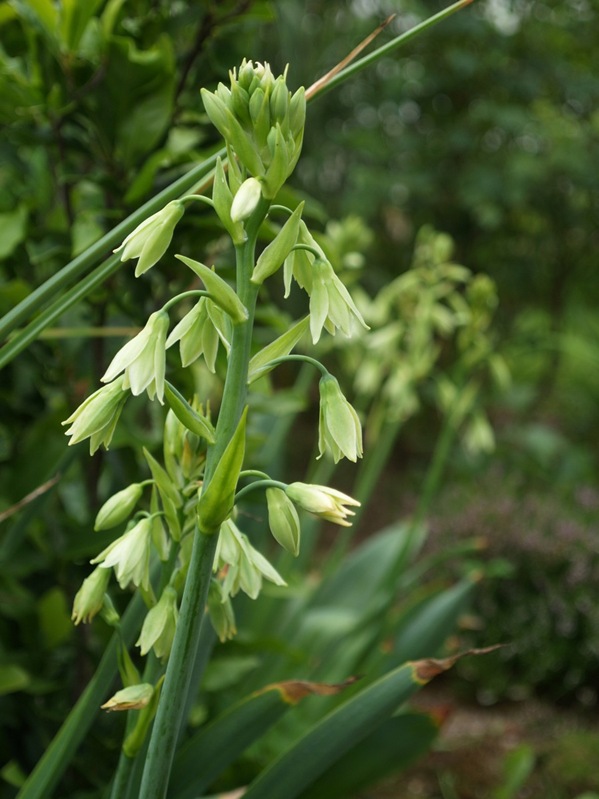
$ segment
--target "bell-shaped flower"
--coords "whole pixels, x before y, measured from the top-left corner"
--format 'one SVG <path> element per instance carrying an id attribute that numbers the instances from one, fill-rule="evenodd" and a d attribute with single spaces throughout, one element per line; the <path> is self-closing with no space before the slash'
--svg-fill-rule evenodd
<path id="1" fill-rule="evenodd" d="M 276 541 L 287 551 L 295 556 L 299 554 L 301 531 L 299 517 L 294 505 L 281 488 L 271 487 L 266 490 L 269 525 L 271 532 Z"/>
<path id="2" fill-rule="evenodd" d="M 97 567 L 83 582 L 74 599 L 71 618 L 76 626 L 81 622 L 88 623 L 101 611 L 104 603 L 104 597 L 111 573 L 105 569 Z"/>
<path id="3" fill-rule="evenodd" d="M 121 245 L 114 252 L 121 252 L 121 262 L 134 258 L 139 258 L 135 273 L 136 277 L 144 273 L 159 261 L 166 251 L 172 239 L 175 227 L 184 213 L 185 206 L 181 201 L 176 200 L 169 203 L 162 209 L 145 220 L 127 236 Z"/>
<path id="4" fill-rule="evenodd" d="M 307 484 L 300 482 L 295 482 L 288 485 L 286 489 L 287 496 L 300 507 L 313 514 L 338 525 L 347 527 L 351 526 L 351 522 L 346 517 L 355 515 L 350 507 L 359 507 L 361 503 L 349 496 L 337 490 L 324 486 Z"/>
<path id="5" fill-rule="evenodd" d="M 63 425 L 70 424 L 70 428 L 66 431 L 66 435 L 71 436 L 69 444 L 70 446 L 90 437 L 90 455 L 94 453 L 102 444 L 108 449 L 123 407 L 128 395 L 124 388 L 124 378 L 120 378 L 110 384 L 99 389 L 84 401 L 69 418 L 62 422 Z"/>
<path id="6" fill-rule="evenodd" d="M 178 340 L 182 365 L 187 367 L 203 354 L 208 369 L 214 374 L 219 340 L 229 352 L 232 325 L 226 313 L 208 297 L 202 297 L 199 301 L 181 320 L 171 332 L 166 341 L 166 348 L 172 347 Z"/>
<path id="7" fill-rule="evenodd" d="M 344 396 L 336 378 L 329 374 L 322 377 L 319 384 L 320 402 L 319 425 L 319 459 L 328 451 L 336 464 L 343 456 L 354 462 L 362 456 L 362 430 L 360 421 L 356 411 Z"/>
<path id="8" fill-rule="evenodd" d="M 150 586 L 149 577 L 149 568 L 152 540 L 152 520 L 146 516 L 138 522 L 101 552 L 98 556 L 91 561 L 92 564 L 100 564 L 103 569 L 113 568 L 119 585 L 123 590 L 130 583 L 148 590 Z"/>
<path id="9" fill-rule="evenodd" d="M 161 310 L 151 314 L 144 328 L 118 351 L 102 378 L 102 382 L 109 382 L 122 372 L 124 372 L 123 388 L 130 389 L 133 395 L 139 395 L 146 389 L 151 400 L 156 396 L 162 405 L 164 401 L 165 360 L 166 339 L 169 323 L 169 317 L 167 312 Z"/>
<path id="10" fill-rule="evenodd" d="M 234 596 L 241 590 L 254 600 L 259 595 L 264 577 L 278 586 L 285 586 L 285 581 L 268 561 L 251 545 L 247 536 L 240 531 L 230 518 L 221 525 L 220 534 L 215 557 L 215 571 L 222 571 L 225 575 L 222 584 L 222 589 L 225 596 Z"/>
<path id="11" fill-rule="evenodd" d="M 352 330 L 352 324 L 354 320 L 367 329 L 369 329 L 345 286 L 335 273 L 331 264 L 327 260 L 316 258 L 312 266 L 312 287 L 310 295 L 310 328 L 314 345 L 318 342 L 324 326 L 333 336 L 338 328 L 347 336 L 351 336 Z"/>
<path id="12" fill-rule="evenodd" d="M 222 586 L 216 579 L 212 579 L 210 584 L 207 601 L 207 608 L 212 625 L 217 634 L 220 641 L 224 642 L 234 637 L 237 631 L 234 613 L 232 603 L 229 596 L 223 591 Z"/>
<path id="13" fill-rule="evenodd" d="M 157 658 L 167 658 L 171 649 L 178 619 L 177 591 L 168 585 L 164 590 L 157 604 L 147 613 L 136 645 L 140 647 L 141 655 L 145 655 L 153 648 Z"/>

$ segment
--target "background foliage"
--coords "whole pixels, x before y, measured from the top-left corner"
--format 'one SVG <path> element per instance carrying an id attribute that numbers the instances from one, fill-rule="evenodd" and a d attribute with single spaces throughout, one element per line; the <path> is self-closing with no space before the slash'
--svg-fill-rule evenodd
<path id="1" fill-rule="evenodd" d="M 491 410 L 498 429 L 497 464 L 516 477 L 492 482 L 472 522 L 459 503 L 443 502 L 442 535 L 487 534 L 512 576 L 495 583 L 479 601 L 485 640 L 513 638 L 522 659 L 476 675 L 481 690 L 502 696 L 516 662 L 523 668 L 525 689 L 551 692 L 566 674 L 569 695 L 591 705 L 597 699 L 585 689 L 596 676 L 596 626 L 571 619 L 594 618 L 592 587 L 598 541 L 595 505 L 578 507 L 575 498 L 595 496 L 599 464 L 593 443 L 598 429 L 597 214 L 599 203 L 599 75 L 596 8 L 587 0 L 570 3 L 481 0 L 470 9 L 310 107 L 307 140 L 295 187 L 314 196 L 313 217 L 360 215 L 374 231 L 362 276 L 372 294 L 410 266 L 416 232 L 426 223 L 448 232 L 456 243 L 456 260 L 491 275 L 499 288 L 502 349 L 513 373 L 512 389 L 495 400 Z M 1 314 L 9 309 L 149 197 L 214 150 L 217 141 L 203 114 L 197 88 L 214 85 L 243 56 L 268 59 L 279 69 L 289 62 L 292 85 L 309 85 L 391 12 L 399 13 L 390 30 L 396 32 L 441 6 L 435 2 L 306 2 L 98 2 L 86 4 L 6 0 L 0 4 L 0 226 Z M 139 326 L 178 280 L 167 271 L 135 286 L 130 271 L 120 270 L 4 370 L 0 388 L 0 510 L 3 514 L 0 543 L 0 675 L 4 719 L 0 748 L 5 758 L 30 769 L 87 680 L 109 633 L 71 628 L 70 602 L 103 540 L 87 536 L 98 506 L 136 466 L 133 443 L 157 446 L 159 420 L 133 407 L 109 454 L 66 450 L 60 422 L 94 387 L 116 347 L 111 339 Z M 418 484 L 439 427 L 438 409 L 425 393 L 422 413 L 404 427 L 391 470 L 380 481 L 377 519 L 394 522 L 409 506 L 409 490 Z M 539 676 L 525 617 L 500 611 L 514 601 L 527 605 L 533 593 L 552 621 L 536 630 L 535 647 L 548 652 L 546 673 Z M 223 245 L 206 217 L 184 219 L 176 241 L 223 258 Z M 457 491 L 489 465 L 489 456 L 468 457 L 463 450 L 455 455 L 447 492 Z M 101 781 L 103 764 L 88 756 L 72 777 Z M 115 746 L 103 720 L 92 734 L 102 745 Z M 398 479 L 407 487 L 404 508 L 392 487 Z M 571 666 L 580 649 L 590 654 L 584 669 Z M 498 489 L 506 498 L 498 512 L 492 504 Z M 584 522 L 574 545 L 567 531 Z"/>

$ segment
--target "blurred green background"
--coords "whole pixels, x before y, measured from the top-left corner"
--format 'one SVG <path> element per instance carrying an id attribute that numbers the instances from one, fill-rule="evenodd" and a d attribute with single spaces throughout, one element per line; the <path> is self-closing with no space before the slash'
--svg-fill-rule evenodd
<path id="1" fill-rule="evenodd" d="M 417 232 L 426 224 L 451 236 L 456 262 L 489 275 L 497 284 L 496 345 L 512 372 L 510 388 L 487 393 L 487 411 L 495 429 L 496 451 L 473 453 L 457 446 L 430 520 L 433 552 L 473 536 L 485 538 L 479 566 L 486 572 L 471 610 L 476 622 L 461 638 L 476 645 L 510 642 L 500 657 L 463 666 L 461 692 L 486 703 L 539 697 L 587 712 L 596 709 L 599 668 L 599 608 L 596 591 L 599 568 L 599 462 L 596 441 L 599 430 L 599 10 L 591 0 L 481 0 L 309 106 L 304 153 L 293 181 L 297 195 L 309 195 L 312 219 L 360 217 L 373 233 L 361 241 L 365 256 L 358 279 L 371 296 L 411 266 Z M 391 37 L 442 7 L 438 2 L 308 2 L 117 0 L 55 4 L 47 0 L 6 0 L 0 6 L 0 315 L 7 311 L 157 191 L 214 151 L 219 143 L 202 110 L 198 88 L 215 86 L 243 56 L 271 62 L 276 72 L 289 63 L 289 85 L 311 85 L 392 12 L 397 15 L 381 37 Z M 67 451 L 61 422 L 95 386 L 122 337 L 177 288 L 177 272 L 167 268 L 134 285 L 132 270 L 121 269 L 3 369 L 0 385 L 0 697 L 2 759 L 31 769 L 88 679 L 109 633 L 72 628 L 70 603 L 102 541 L 88 535 L 102 499 L 125 483 L 138 466 L 133 444 L 158 445 L 161 419 L 132 402 L 111 451 L 89 458 L 84 446 Z M 377 491 L 376 522 L 387 523 L 411 512 L 439 429 L 439 412 L 425 390 L 418 412 L 407 422 Z M 183 219 L 175 244 L 222 258 L 225 246 L 208 215 Z M 108 750 L 117 746 L 103 720 L 92 734 Z M 95 767 L 91 753 L 77 765 L 82 774 Z M 373 532 L 366 517 L 359 534 Z"/>

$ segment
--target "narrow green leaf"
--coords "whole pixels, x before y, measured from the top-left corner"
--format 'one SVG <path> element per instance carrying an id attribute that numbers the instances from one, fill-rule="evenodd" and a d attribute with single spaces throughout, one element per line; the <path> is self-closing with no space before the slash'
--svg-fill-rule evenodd
<path id="1" fill-rule="evenodd" d="M 199 262 L 185 256 L 177 254 L 175 257 L 186 265 L 201 279 L 210 295 L 210 298 L 226 312 L 231 318 L 234 324 L 238 324 L 244 322 L 248 319 L 248 312 L 236 293 L 231 286 L 211 269 L 205 265 Z"/>
<path id="2" fill-rule="evenodd" d="M 323 774 L 339 759 L 375 731 L 386 719 L 390 718 L 397 708 L 433 677 L 451 667 L 458 658 L 444 660 L 430 660 L 407 663 L 386 675 L 332 711 L 295 744 L 261 773 L 244 794 L 244 799 L 294 799 Z"/>
<path id="3" fill-rule="evenodd" d="M 235 704 L 211 723 L 194 734 L 181 749 L 175 759 L 168 795 L 169 799 L 193 799 L 198 796 L 250 745 L 261 738 L 264 733 L 301 699 L 311 695 L 331 695 L 342 691 L 346 684 L 330 685 L 300 681 L 293 681 L 270 685 Z"/>
<path id="4" fill-rule="evenodd" d="M 387 666 L 394 666 L 409 659 L 435 656 L 447 638 L 455 628 L 459 616 L 466 610 L 475 585 L 474 579 L 467 578 L 446 589 L 441 591 L 426 599 L 410 612 L 396 634 L 394 646 L 387 662 Z"/>
<path id="5" fill-rule="evenodd" d="M 214 168 L 217 156 L 225 156 L 225 150 L 223 149 L 195 167 L 147 202 L 94 244 L 46 281 L 0 320 L 0 337 L 4 337 L 55 296 L 64 290 L 65 286 L 77 279 L 115 247 L 136 227 L 148 217 L 162 208 L 166 203 L 192 191 Z M 40 331 L 50 324 L 72 305 L 104 281 L 119 265 L 119 256 L 112 256 L 93 272 L 95 279 L 89 286 L 80 288 L 79 284 L 58 300 L 52 307 L 52 313 L 45 320 L 44 324 L 39 324 L 41 317 L 35 320 L 33 332 L 20 347 L 13 347 L 13 340 L 0 351 L 0 368 L 5 365 L 38 336 Z"/>
<path id="6" fill-rule="evenodd" d="M 123 642 L 128 646 L 132 644 L 139 631 L 140 624 L 147 610 L 138 592 L 131 601 L 122 618 L 120 632 L 115 632 L 105 650 L 97 670 L 53 740 L 17 795 L 17 799 L 48 799 L 72 760 L 74 754 L 92 725 L 102 702 L 106 700 L 108 692 L 117 672 L 117 653 Z"/>
<path id="7" fill-rule="evenodd" d="M 339 759 L 317 780 L 305 791 L 301 793 L 299 799 L 344 799 L 357 793 L 380 779 L 403 770 L 409 766 L 429 749 L 438 734 L 439 728 L 438 722 L 429 714 L 415 712 L 402 714 L 386 720 L 371 734 Z"/>

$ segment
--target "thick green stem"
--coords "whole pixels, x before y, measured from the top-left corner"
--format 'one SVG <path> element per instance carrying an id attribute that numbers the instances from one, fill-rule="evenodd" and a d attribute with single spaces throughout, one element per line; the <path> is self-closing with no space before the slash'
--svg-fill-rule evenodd
<path id="1" fill-rule="evenodd" d="M 198 680 L 201 676 L 196 668 L 198 648 L 218 535 L 204 535 L 196 528 L 193 546 L 177 629 L 148 750 L 148 755 L 139 794 L 146 799 L 165 799 L 179 732 L 184 721 L 184 710 L 193 675 Z M 204 491 L 208 486 L 220 459 L 237 427 L 246 403 L 248 371 L 256 300 L 258 288 L 249 283 L 253 268 L 257 233 L 268 209 L 268 203 L 263 200 L 246 226 L 247 239 L 245 243 L 236 247 L 237 261 L 237 293 L 248 311 L 248 320 L 234 327 L 226 379 L 216 429 L 216 442 L 209 448 L 204 478 Z"/>

